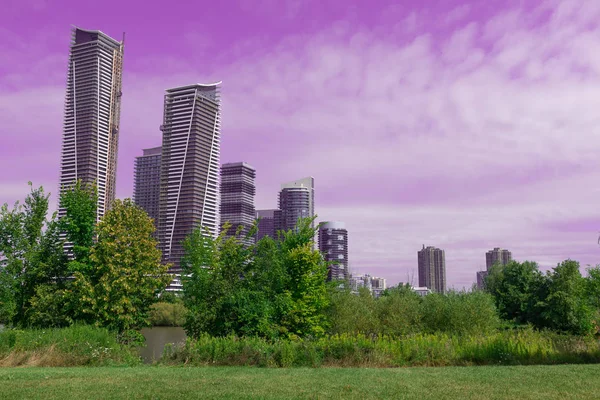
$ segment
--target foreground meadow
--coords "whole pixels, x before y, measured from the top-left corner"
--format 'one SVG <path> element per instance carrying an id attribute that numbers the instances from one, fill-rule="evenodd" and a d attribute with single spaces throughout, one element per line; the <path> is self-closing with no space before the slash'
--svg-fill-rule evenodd
<path id="1" fill-rule="evenodd" d="M 384 398 L 407 399 L 594 399 L 600 390 L 600 365 L 562 365 L 558 366 L 465 367 L 376 369 L 364 368 L 318 368 L 269 369 L 246 367 L 216 367 L 208 368 L 156 367 L 36 368 L 0 368 L 0 398 L 13 399 L 68 399 L 72 398 L 101 399 L 203 398 L 220 399 L 380 399 Z"/>

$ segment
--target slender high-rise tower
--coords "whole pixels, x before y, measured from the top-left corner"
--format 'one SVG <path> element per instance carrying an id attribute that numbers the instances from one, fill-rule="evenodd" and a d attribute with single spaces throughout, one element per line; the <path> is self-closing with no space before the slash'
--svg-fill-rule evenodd
<path id="1" fill-rule="evenodd" d="M 256 172 L 254 168 L 248 164 L 243 162 L 229 163 L 221 165 L 220 200 L 220 211 L 221 229 L 226 222 L 231 223 L 227 236 L 234 236 L 239 226 L 243 226 L 240 234 L 240 238 L 245 245 L 252 245 L 255 241 L 255 237 L 246 239 L 245 236 L 253 226 L 256 215 L 254 203 L 255 190 L 255 178 Z"/>
<path id="2" fill-rule="evenodd" d="M 219 192 L 220 125 L 220 99 L 219 82 L 214 84 L 194 84 L 166 90 L 164 101 L 163 131 L 159 217 L 159 245 L 163 255 L 163 261 L 173 264 L 172 273 L 180 272 L 180 261 L 183 254 L 182 241 L 197 227 L 201 227 L 214 237 L 218 236 L 219 222 L 218 202 Z"/>
<path id="3" fill-rule="evenodd" d="M 348 270 L 348 233 L 343 222 L 322 222 L 319 227 L 318 238 L 319 248 L 328 266 L 328 280 L 344 280 L 349 277 Z"/>
<path id="4" fill-rule="evenodd" d="M 445 251 L 431 246 L 427 247 L 423 245 L 423 249 L 418 252 L 418 260 L 419 286 L 428 288 L 435 292 L 441 293 L 445 293 L 446 289 L 446 278 L 445 255 Z"/>
<path id="5" fill-rule="evenodd" d="M 308 177 L 280 185 L 282 186 L 279 195 L 279 208 L 281 211 L 281 226 L 275 230 L 291 230 L 295 229 L 299 218 L 314 217 L 314 177 Z M 314 220 L 312 225 L 314 229 Z"/>
<path id="6" fill-rule="evenodd" d="M 154 221 L 155 227 L 157 227 L 159 209 L 160 187 L 161 146 L 143 150 L 143 156 L 136 157 L 134 168 L 134 188 L 133 199 L 136 205 L 142 208 Z"/>
<path id="7" fill-rule="evenodd" d="M 86 30 L 75 27 L 72 31 L 65 103 L 62 152 L 60 179 L 60 191 L 67 189 L 79 180 L 87 184 L 96 184 L 98 193 L 97 218 L 100 219 L 110 207 L 115 198 L 116 175 L 119 131 L 124 40 L 120 42 L 99 31 Z M 59 210 L 59 215 L 64 215 L 64 210 Z"/>

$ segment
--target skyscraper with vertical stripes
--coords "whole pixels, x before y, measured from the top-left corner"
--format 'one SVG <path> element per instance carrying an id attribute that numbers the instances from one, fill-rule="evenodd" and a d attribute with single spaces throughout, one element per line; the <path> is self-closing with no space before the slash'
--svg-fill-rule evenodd
<path id="1" fill-rule="evenodd" d="M 74 27 L 72 31 L 65 102 L 60 179 L 60 191 L 67 189 L 79 180 L 87 184 L 96 184 L 98 193 L 97 218 L 100 219 L 110 207 L 115 198 L 115 192 L 118 146 L 120 115 L 124 41 L 120 42 L 97 30 L 86 30 Z M 59 215 L 64 215 L 64 210 L 59 210 Z"/>
<path id="2" fill-rule="evenodd" d="M 254 204 L 254 197 L 256 192 L 255 185 L 255 180 L 256 172 L 254 168 L 245 162 L 240 162 L 236 163 L 229 163 L 221 165 L 220 200 L 220 214 L 221 230 L 228 221 L 231 225 L 227 233 L 227 237 L 234 236 L 239 226 L 241 226 L 240 239 L 245 245 L 249 246 L 255 242 L 256 237 L 246 238 L 245 237 L 253 226 L 256 216 L 256 212 Z"/>
<path id="3" fill-rule="evenodd" d="M 133 199 L 135 204 L 142 208 L 153 220 L 156 228 L 157 226 L 159 210 L 160 186 L 161 147 L 154 147 L 156 148 L 143 149 L 143 156 L 136 157 L 134 167 L 134 188 Z"/>
<path id="4" fill-rule="evenodd" d="M 220 104 L 219 84 L 194 84 L 166 90 L 164 101 L 163 133 L 161 167 L 161 174 L 158 231 L 159 246 L 163 255 L 163 261 L 174 264 L 171 272 L 180 273 L 180 262 L 184 252 L 182 243 L 195 227 L 205 227 L 211 236 L 216 237 L 219 229 L 219 187 L 220 137 Z"/>

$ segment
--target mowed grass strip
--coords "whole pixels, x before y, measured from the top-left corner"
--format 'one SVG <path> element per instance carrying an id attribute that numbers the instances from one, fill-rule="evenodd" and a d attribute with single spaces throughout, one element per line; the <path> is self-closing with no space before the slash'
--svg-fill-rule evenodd
<path id="1" fill-rule="evenodd" d="M 49 368 L 0 368 L 0 398 L 14 399 L 142 399 L 191 398 L 232 399 L 417 399 L 594 399 L 600 392 L 600 365 L 559 365 L 561 366 L 467 367 L 375 369 L 367 368 L 314 368 L 267 369 L 248 367 L 140 367 L 128 368 L 106 367 Z"/>

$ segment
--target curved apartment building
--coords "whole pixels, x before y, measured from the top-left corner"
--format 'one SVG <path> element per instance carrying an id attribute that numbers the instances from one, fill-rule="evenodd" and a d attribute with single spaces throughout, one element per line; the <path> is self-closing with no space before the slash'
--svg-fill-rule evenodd
<path id="1" fill-rule="evenodd" d="M 172 272 L 180 272 L 180 260 L 183 255 L 182 243 L 194 228 L 201 226 L 207 229 L 210 235 L 216 238 L 219 228 L 218 199 L 219 158 L 220 152 L 220 106 L 219 83 L 210 84 L 194 84 L 166 90 L 164 101 L 163 133 L 161 167 L 160 198 L 158 223 L 159 231 L 159 246 L 163 255 L 163 261 L 173 264 Z"/>
<path id="2" fill-rule="evenodd" d="M 314 217 L 314 177 L 308 177 L 280 185 L 282 186 L 279 195 L 279 208 L 281 211 L 280 227 L 276 229 L 285 231 L 295 229 L 299 218 Z M 314 220 L 312 225 L 314 228 Z"/>

